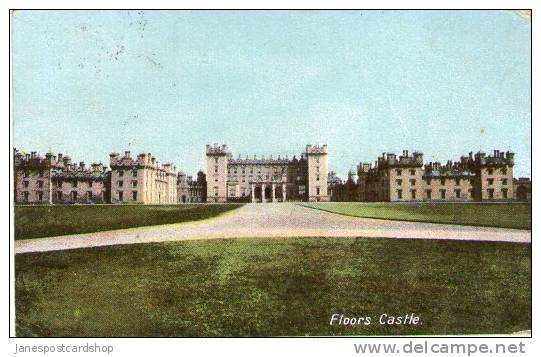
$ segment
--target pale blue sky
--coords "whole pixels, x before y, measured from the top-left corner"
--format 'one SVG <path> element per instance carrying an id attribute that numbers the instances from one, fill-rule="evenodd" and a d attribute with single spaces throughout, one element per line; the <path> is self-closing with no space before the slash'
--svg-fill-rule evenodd
<path id="1" fill-rule="evenodd" d="M 531 27 L 527 19 L 506 11 L 291 11 L 285 12 L 139 11 L 18 11 L 13 18 L 14 139 L 16 147 L 26 150 L 66 152 L 75 160 L 108 162 L 110 151 L 153 152 L 162 162 L 171 161 L 190 174 L 203 167 L 205 144 L 214 142 L 229 143 L 235 156 L 239 154 L 300 154 L 307 143 L 328 143 L 330 168 L 343 176 L 360 161 L 373 161 L 381 152 L 423 151 L 426 161 L 454 159 L 471 151 L 513 150 L 516 154 L 515 176 L 530 176 Z"/>

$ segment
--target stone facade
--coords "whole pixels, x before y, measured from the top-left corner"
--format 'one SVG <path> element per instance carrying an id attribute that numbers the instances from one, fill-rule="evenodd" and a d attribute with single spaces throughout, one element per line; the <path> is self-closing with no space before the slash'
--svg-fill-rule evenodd
<path id="1" fill-rule="evenodd" d="M 43 158 L 35 152 L 24 154 L 15 150 L 14 160 L 15 186 L 15 202 L 19 204 L 41 204 L 64 203 L 108 203 L 109 176 L 106 168 L 100 163 L 94 163 L 88 168 L 83 161 L 78 164 L 71 162 L 71 158 L 60 153 L 57 156 L 49 152 Z"/>
<path id="2" fill-rule="evenodd" d="M 514 199 L 520 201 L 524 201 L 531 202 L 532 197 L 531 194 L 531 179 L 526 177 L 519 177 L 518 179 L 514 179 L 513 182 L 513 187 Z"/>
<path id="3" fill-rule="evenodd" d="M 484 201 L 487 200 L 508 200 L 513 199 L 514 194 L 513 189 L 513 177 L 514 153 L 507 151 L 505 153 L 495 149 L 493 156 L 487 156 L 484 152 L 479 152 L 475 155 L 475 159 L 471 161 L 471 152 L 469 162 L 476 174 L 474 191 L 476 200 Z"/>
<path id="4" fill-rule="evenodd" d="M 327 145 L 317 146 L 307 145 L 300 157 L 247 157 L 234 159 L 227 145 L 214 144 L 206 147 L 207 174 L 198 171 L 196 180 L 181 172 L 177 173 L 174 164 L 161 164 L 149 153 L 143 153 L 132 159 L 128 151 L 121 155 L 115 152 L 110 155 L 110 171 L 99 162 L 87 166 L 84 162 L 72 163 L 70 156 L 48 153 L 43 157 L 35 152 L 25 153 L 14 150 L 14 191 L 16 204 L 118 203 L 169 204 L 200 202 L 268 202 L 297 201 L 375 201 L 410 202 L 421 201 L 503 201 L 512 200 L 531 201 L 531 181 L 527 178 L 513 179 L 514 153 L 495 150 L 491 156 L 481 152 L 461 157 L 459 161 L 435 162 L 423 163 L 423 153 L 404 150 L 401 156 L 390 153 L 383 153 L 374 164 L 360 163 L 357 168 L 357 177 L 353 171 L 348 174 L 348 180 L 344 182 L 333 173 L 328 173 Z"/>
<path id="5" fill-rule="evenodd" d="M 328 163 L 327 158 L 327 145 L 317 146 L 307 145 L 305 152 L 298 159 L 295 155 L 291 160 L 287 157 L 252 158 L 247 157 L 234 159 L 227 145 L 207 145 L 206 151 L 207 163 L 207 202 L 224 202 L 228 201 L 249 202 L 281 202 L 290 200 L 307 201 L 328 201 L 327 186 Z"/>
<path id="6" fill-rule="evenodd" d="M 389 153 L 383 153 L 374 164 L 362 163 L 358 166 L 359 201 L 391 201 L 395 202 L 406 201 L 502 201 L 514 199 L 513 177 L 514 154 L 510 152 L 501 152 L 496 149 L 491 157 L 480 151 L 474 157 L 472 152 L 467 156 L 462 156 L 458 162 L 449 161 L 444 165 L 438 162 L 430 162 L 424 166 L 422 153 L 414 152 L 411 156 L 406 149 L 402 155 L 397 158 L 395 154 Z"/>
<path id="7" fill-rule="evenodd" d="M 327 193 L 328 185 L 327 179 L 328 177 L 328 172 L 327 145 L 317 146 L 307 145 L 306 149 L 306 153 L 308 168 L 308 201 L 329 201 L 328 191 Z"/>
<path id="8" fill-rule="evenodd" d="M 193 180 L 192 176 L 188 176 L 182 171 L 178 173 L 177 180 L 177 191 L 178 203 L 197 203 L 206 202 L 206 189 L 207 191 L 206 175 L 200 170 L 197 175 L 197 180 Z"/>
<path id="9" fill-rule="evenodd" d="M 371 164 L 362 163 L 358 166 L 359 188 L 361 201 L 418 201 L 424 199 L 422 194 L 424 187 L 422 182 L 423 174 L 423 154 L 418 152 L 409 155 L 408 151 L 404 151 L 402 156 L 397 157 L 394 153 L 383 153 L 377 160 L 373 168 Z"/>
<path id="10" fill-rule="evenodd" d="M 31 203 L 36 204 L 48 204 L 52 203 L 52 186 L 51 182 L 52 168 L 56 161 L 52 154 L 47 154 L 45 158 L 40 156 L 35 151 L 30 154 L 22 153 L 15 149 L 14 152 L 14 198 L 16 203 L 27 204 Z"/>
<path id="11" fill-rule="evenodd" d="M 75 164 L 64 165 L 64 167 L 56 167 L 53 171 L 52 181 L 53 191 L 53 196 L 52 203 L 58 204 L 67 203 L 109 203 L 109 198 L 110 176 L 105 167 L 100 163 L 95 163 L 87 168 L 84 162 L 80 162 L 79 165 Z"/>
<path id="12" fill-rule="evenodd" d="M 158 160 L 149 153 L 143 153 L 138 155 L 136 159 L 132 158 L 128 150 L 122 155 L 115 153 L 110 153 L 111 183 L 111 203 L 129 203 L 152 204 L 175 204 L 178 202 L 177 197 L 177 178 L 176 167 L 171 164 L 165 164 L 161 165 Z"/>

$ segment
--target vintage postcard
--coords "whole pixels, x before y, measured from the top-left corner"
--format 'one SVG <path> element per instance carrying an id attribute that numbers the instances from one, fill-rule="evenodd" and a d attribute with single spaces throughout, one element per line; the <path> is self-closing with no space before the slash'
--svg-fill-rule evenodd
<path id="1" fill-rule="evenodd" d="M 10 186 L 14 216 L 14 320 L 13 335 L 17 337 L 232 337 L 331 336 L 531 336 L 532 324 L 532 112 L 531 10 L 12 10 L 10 15 L 11 27 L 12 129 Z M 21 342 L 16 353 L 27 352 Z"/>

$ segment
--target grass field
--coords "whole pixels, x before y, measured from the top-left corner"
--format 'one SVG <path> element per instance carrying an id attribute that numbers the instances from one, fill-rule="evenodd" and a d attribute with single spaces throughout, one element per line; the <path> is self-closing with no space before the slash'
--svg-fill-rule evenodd
<path id="1" fill-rule="evenodd" d="M 209 205 L 187 204 L 183 205 L 160 206 L 140 205 L 124 205 L 66 206 L 23 206 L 15 207 L 15 240 L 24 239 L 55 236 L 80 233 L 87 233 L 107 230 L 146 226 L 194 221 L 216 216 L 241 206 L 241 204 L 215 204 Z"/>
<path id="2" fill-rule="evenodd" d="M 335 238 L 293 239 L 238 239 L 128 245 L 55 252 L 16 255 L 16 332 L 18 336 L 170 336 L 365 335 L 510 333 L 531 328 L 531 245 L 485 242 Z M 424 323 L 418 326 L 382 326 L 377 321 L 381 313 L 397 314 L 416 313 Z M 349 327 L 329 325 L 333 313 L 373 317 L 370 326 Z"/>
<path id="3" fill-rule="evenodd" d="M 348 202 L 346 203 L 307 203 L 302 205 L 309 207 L 350 216 L 396 220 L 471 225 L 524 229 L 531 229 L 531 206 L 527 204 L 494 204 L 472 203 L 419 203 L 413 204 Z"/>

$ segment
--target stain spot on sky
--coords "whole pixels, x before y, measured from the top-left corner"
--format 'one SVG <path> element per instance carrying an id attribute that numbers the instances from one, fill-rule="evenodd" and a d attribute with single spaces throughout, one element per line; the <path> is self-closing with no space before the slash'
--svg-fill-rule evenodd
<path id="1" fill-rule="evenodd" d="M 512 10 L 514 13 L 520 16 L 525 19 L 527 19 L 531 24 L 531 10 Z"/>

